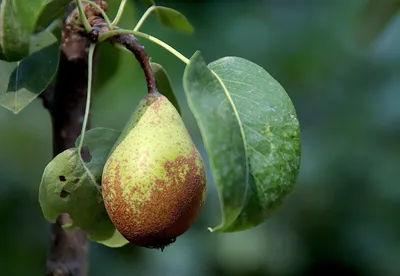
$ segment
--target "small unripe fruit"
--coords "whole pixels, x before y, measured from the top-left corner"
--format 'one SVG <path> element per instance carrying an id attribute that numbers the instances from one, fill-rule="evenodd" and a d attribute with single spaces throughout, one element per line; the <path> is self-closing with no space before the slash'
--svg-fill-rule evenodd
<path id="1" fill-rule="evenodd" d="M 106 209 L 112 221 L 120 233 L 129 241 L 138 246 L 153 248 L 163 248 L 173 242 L 191 226 L 197 218 L 204 203 L 206 191 L 206 178 L 204 164 L 200 155 L 192 141 L 177 110 L 164 96 L 158 93 L 151 93 L 142 100 L 134 114 L 130 119 L 113 149 L 104 167 L 102 181 L 102 192 Z"/>

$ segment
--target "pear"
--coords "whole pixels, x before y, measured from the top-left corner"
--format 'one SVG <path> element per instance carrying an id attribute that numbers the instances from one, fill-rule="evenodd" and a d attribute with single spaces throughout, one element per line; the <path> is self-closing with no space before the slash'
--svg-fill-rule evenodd
<path id="1" fill-rule="evenodd" d="M 111 152 L 103 170 L 102 183 L 102 193 L 106 209 L 114 225 L 123 236 L 134 245 L 151 248 L 163 248 L 176 240 L 176 238 L 188 230 L 197 218 L 204 204 L 206 192 L 206 177 L 204 164 L 202 158 L 189 135 L 179 114 L 175 108 L 166 97 L 157 92 L 148 94 L 139 104 L 136 111 L 129 120 Z"/>

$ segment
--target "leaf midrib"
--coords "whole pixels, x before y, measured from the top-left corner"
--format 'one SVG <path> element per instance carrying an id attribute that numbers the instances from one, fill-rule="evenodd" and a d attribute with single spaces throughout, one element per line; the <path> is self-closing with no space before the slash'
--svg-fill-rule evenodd
<path id="1" fill-rule="evenodd" d="M 234 112 L 234 114 L 238 122 L 244 146 L 246 165 L 246 180 L 245 191 L 243 199 L 243 205 L 245 203 L 245 199 L 247 196 L 248 189 L 249 183 L 249 163 L 247 147 L 247 141 L 243 126 L 239 113 L 227 88 L 221 78 L 213 70 L 209 68 L 209 69 L 213 74 L 216 78 L 220 84 Z M 239 212 L 238 217 L 240 214 Z"/>

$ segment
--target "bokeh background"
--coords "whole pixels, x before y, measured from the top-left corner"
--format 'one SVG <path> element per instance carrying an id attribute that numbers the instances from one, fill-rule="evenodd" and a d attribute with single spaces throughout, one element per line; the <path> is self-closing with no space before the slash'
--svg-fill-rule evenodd
<path id="1" fill-rule="evenodd" d="M 394 12 L 395 1 L 371 1 L 375 7 L 363 14 L 364 1 L 360 0 L 274 0 L 255 1 L 158 1 L 158 4 L 178 9 L 186 15 L 197 29 L 191 38 L 159 25 L 153 17 L 145 23 L 143 30 L 164 40 L 189 57 L 199 48 L 208 62 L 227 56 L 241 56 L 261 65 L 284 86 L 294 103 L 301 125 L 303 149 L 300 175 L 294 190 L 274 216 L 258 227 L 244 232 L 231 234 L 211 234 L 206 227 L 219 225 L 220 213 L 218 197 L 210 173 L 208 198 L 201 216 L 194 226 L 163 252 L 129 246 L 114 250 L 92 243 L 90 250 L 90 275 L 100 276 L 111 275 L 274 275 L 400 275 L 400 49 L 400 14 Z M 39 99 L 16 116 L 5 109 L 0 110 L 0 275 L 44 275 L 45 263 L 49 242 L 49 226 L 43 217 L 37 199 L 38 187 L 43 169 L 51 159 L 51 121 Z M 133 56 L 108 46 L 102 46 L 99 71 L 96 80 L 92 117 L 92 125 L 121 129 L 141 97 L 145 95 L 145 81 Z M 158 46 L 142 40 L 152 60 L 162 64 L 168 70 L 181 105 L 185 122 L 195 142 L 207 161 L 197 125 L 187 105 L 182 87 L 183 63 Z M 143 11 L 143 7 L 130 1 L 120 26 L 132 29 Z M 119 0 L 110 0 L 110 15 L 115 14 Z"/>

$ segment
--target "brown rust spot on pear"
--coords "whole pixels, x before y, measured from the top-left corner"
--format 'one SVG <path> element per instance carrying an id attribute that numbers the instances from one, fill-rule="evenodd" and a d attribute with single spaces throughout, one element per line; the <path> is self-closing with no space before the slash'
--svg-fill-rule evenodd
<path id="1" fill-rule="evenodd" d="M 169 184 L 164 180 L 155 180 L 150 193 L 150 199 L 136 204 L 133 209 L 128 201 L 124 200 L 124 189 L 121 184 L 120 165 L 115 165 L 115 176 L 113 186 L 111 189 L 107 177 L 103 181 L 103 194 L 109 194 L 112 189 L 115 194 L 115 199 L 112 205 L 105 201 L 108 212 L 114 224 L 119 231 L 127 240 L 136 245 L 152 248 L 163 248 L 174 241 L 179 236 L 188 230 L 197 218 L 200 212 L 204 202 L 204 193 L 206 189 L 206 178 L 204 166 L 199 166 L 198 161 L 201 157 L 195 148 L 191 157 L 187 158 L 179 156 L 173 161 L 168 161 L 163 164 L 168 177 Z M 140 190 L 134 187 L 130 190 L 131 196 L 138 195 L 142 197 Z M 185 173 L 178 173 L 185 165 L 188 168 Z M 134 186 L 142 186 L 140 182 Z"/>

